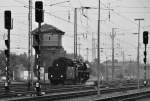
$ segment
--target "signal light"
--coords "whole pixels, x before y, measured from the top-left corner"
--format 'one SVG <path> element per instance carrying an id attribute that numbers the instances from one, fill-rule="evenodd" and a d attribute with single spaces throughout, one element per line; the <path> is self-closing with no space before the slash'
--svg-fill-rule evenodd
<path id="1" fill-rule="evenodd" d="M 43 12 L 43 2 L 41 1 L 36 1 L 35 4 L 35 21 L 40 23 L 43 22 L 44 18 L 42 17 L 44 17 Z"/>
<path id="2" fill-rule="evenodd" d="M 5 28 L 7 29 L 11 29 L 11 21 L 12 23 L 11 18 L 11 11 L 5 11 L 4 13 L 5 19 L 4 17 L 5 21 Z"/>
<path id="3" fill-rule="evenodd" d="M 5 50 L 5 55 L 8 59 L 9 55 L 9 51 L 7 50 Z"/>
<path id="4" fill-rule="evenodd" d="M 144 55 L 146 58 L 147 53 L 148 52 L 144 51 Z"/>
<path id="5" fill-rule="evenodd" d="M 147 60 L 145 57 L 143 60 L 146 65 Z"/>
<path id="6" fill-rule="evenodd" d="M 8 50 L 9 46 L 9 41 L 7 40 L 5 40 L 5 44 Z"/>
<path id="7" fill-rule="evenodd" d="M 148 31 L 144 31 L 143 34 L 143 42 L 144 44 L 148 44 Z"/>

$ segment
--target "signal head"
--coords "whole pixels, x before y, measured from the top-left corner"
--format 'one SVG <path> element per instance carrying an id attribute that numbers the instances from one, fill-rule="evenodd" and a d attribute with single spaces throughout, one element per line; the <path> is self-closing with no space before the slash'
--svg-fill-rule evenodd
<path id="1" fill-rule="evenodd" d="M 35 21 L 40 23 L 43 22 L 44 18 L 43 11 L 43 2 L 41 1 L 36 1 L 35 4 Z"/>
<path id="2" fill-rule="evenodd" d="M 5 20 L 4 19 L 5 23 L 5 28 L 7 29 L 11 29 L 11 11 L 8 10 L 4 12 L 4 18 Z"/>
<path id="3" fill-rule="evenodd" d="M 144 44 L 148 44 L 148 31 L 144 31 L 143 34 L 143 42 Z"/>

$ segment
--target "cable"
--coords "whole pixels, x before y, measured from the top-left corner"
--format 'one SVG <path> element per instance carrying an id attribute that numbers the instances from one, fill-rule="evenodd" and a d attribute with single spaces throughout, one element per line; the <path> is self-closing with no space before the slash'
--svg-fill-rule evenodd
<path id="1" fill-rule="evenodd" d="M 22 5 L 26 5 L 22 2 L 17 0 L 12 0 L 16 2 L 17 2 Z"/>
<path id="2" fill-rule="evenodd" d="M 48 6 L 53 6 L 58 4 L 67 3 L 65 2 L 70 2 L 70 0 L 66 1 L 64 1 L 53 4 L 52 4 Z"/>
<path id="3" fill-rule="evenodd" d="M 4 6 L 5 5 L 1 6 L 0 7 L 24 7 L 22 6 L 18 6 L 14 5 Z"/>
<path id="4" fill-rule="evenodd" d="M 44 12 L 47 14 L 61 20 L 69 23 L 74 24 L 73 22 L 68 22 L 68 20 L 62 18 L 52 14 L 49 12 Z M 24 6 L 22 7 L 28 8 L 28 6 Z M 25 3 L 19 2 L 20 4 L 24 4 Z M 84 26 L 85 30 L 87 27 Z M 13 0 L 17 2 L 19 1 Z M 34 7 L 33 9 L 35 9 Z M 80 26 L 79 28 L 81 28 Z M 71 4 L 70 3 L 70 5 L 71 5 Z M 83 28 L 83 25 L 82 26 Z"/>
<path id="5" fill-rule="evenodd" d="M 120 14 L 120 13 L 117 12 L 113 10 L 112 12 L 113 12 L 127 20 L 137 25 L 138 25 L 138 24 L 132 21 L 132 20 L 125 16 Z M 107 8 L 108 8 L 102 1 L 101 4 Z"/>
<path id="6" fill-rule="evenodd" d="M 117 6 L 112 8 L 134 8 L 132 9 L 136 8 L 134 9 L 140 8 L 138 9 L 145 8 L 150 8 L 150 6 L 143 6 L 145 7 L 139 6 Z M 141 3 L 140 2 L 140 4 L 141 4 Z"/>
<path id="7" fill-rule="evenodd" d="M 113 12 L 127 20 L 133 23 L 134 24 L 139 25 L 133 21 L 129 18 L 123 15 L 122 15 L 119 13 L 115 11 L 113 11 Z"/>
<path id="8" fill-rule="evenodd" d="M 61 17 L 54 15 L 52 13 L 44 11 L 47 14 L 51 16 L 52 16 L 60 20 L 64 21 L 71 24 L 74 24 L 74 23 L 70 21 L 68 22 L 69 21 Z M 24 6 L 25 8 L 28 8 L 28 6 Z M 82 29 L 84 26 L 82 25 Z M 35 9 L 35 8 L 32 8 L 32 9 Z M 81 28 L 81 27 L 78 27 Z M 80 25 L 79 26 L 80 26 Z M 85 28 L 86 28 L 86 27 Z"/>
<path id="9" fill-rule="evenodd" d="M 119 40 L 123 42 L 123 44 L 129 45 L 134 49 L 138 48 L 137 47 L 137 45 L 136 47 L 133 43 L 132 45 L 131 43 L 124 40 Z"/>
<path id="10" fill-rule="evenodd" d="M 127 20 L 133 23 L 134 24 L 139 25 L 127 17 L 123 15 L 122 15 L 119 13 L 113 10 L 113 12 Z M 103 2 L 102 4 L 107 8 L 108 8 Z M 142 28 L 145 28 L 145 26 L 142 26 Z M 148 26 L 149 28 L 149 25 Z M 127 28 L 127 30 L 128 30 L 128 29 Z"/>

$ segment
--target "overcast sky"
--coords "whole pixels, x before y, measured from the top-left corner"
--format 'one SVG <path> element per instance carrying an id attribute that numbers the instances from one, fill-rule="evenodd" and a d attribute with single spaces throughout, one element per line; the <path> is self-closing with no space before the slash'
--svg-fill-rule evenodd
<path id="1" fill-rule="evenodd" d="M 112 32 L 112 28 L 116 28 L 115 47 L 115 58 L 121 60 L 123 59 L 121 54 L 124 50 L 126 60 L 133 59 L 131 60 L 136 60 L 137 50 L 137 35 L 131 33 L 137 33 L 138 29 L 138 22 L 133 19 L 138 18 L 144 18 L 144 21 L 141 21 L 141 30 L 140 37 L 141 37 L 140 41 L 141 45 L 140 54 L 140 60 L 143 61 L 143 52 L 142 33 L 144 30 L 150 31 L 150 0 L 101 0 L 101 42 L 100 47 L 103 48 L 101 55 L 101 61 L 105 61 L 106 57 L 111 60 L 111 42 L 110 33 Z M 98 4 L 98 0 L 43 0 L 45 13 L 44 14 L 44 23 L 50 24 L 55 26 L 65 32 L 65 34 L 63 37 L 63 45 L 66 51 L 73 54 L 73 40 L 74 8 L 80 8 L 84 6 L 93 7 L 87 10 L 78 9 L 78 38 L 81 45 L 81 49 L 80 51 L 82 55 L 86 59 L 87 54 L 86 53 L 86 48 L 89 48 L 89 60 L 93 59 L 92 58 L 92 32 L 95 40 L 97 36 L 97 32 Z M 0 40 L 0 49 L 3 50 L 5 49 L 4 40 L 7 32 L 4 28 L 4 10 L 12 10 L 12 16 L 14 20 L 14 26 L 12 31 L 11 29 L 11 52 L 18 53 L 28 52 L 28 0 L 0 0 Z M 33 29 L 37 27 L 37 23 L 35 23 L 34 14 L 34 8 L 33 11 Z M 36 0 L 32 0 L 33 2 L 33 9 Z M 148 51 L 148 58 L 150 57 L 150 53 Z M 56 5 L 51 5 L 55 3 Z M 108 17 L 110 13 L 110 18 Z M 56 3 L 60 3 L 61 4 L 56 4 Z M 67 18 L 70 16 L 70 19 Z M 60 2 L 65 2 L 61 3 Z"/>

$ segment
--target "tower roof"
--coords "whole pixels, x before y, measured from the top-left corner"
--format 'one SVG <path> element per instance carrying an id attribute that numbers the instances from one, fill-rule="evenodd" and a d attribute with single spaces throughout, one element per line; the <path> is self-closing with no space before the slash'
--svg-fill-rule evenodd
<path id="1" fill-rule="evenodd" d="M 48 33 L 59 34 L 64 35 L 65 32 L 64 32 L 57 28 L 52 25 L 47 24 L 43 24 L 41 27 L 41 33 Z M 36 34 L 38 32 L 38 28 L 37 28 L 33 30 L 32 33 L 32 34 Z"/>

